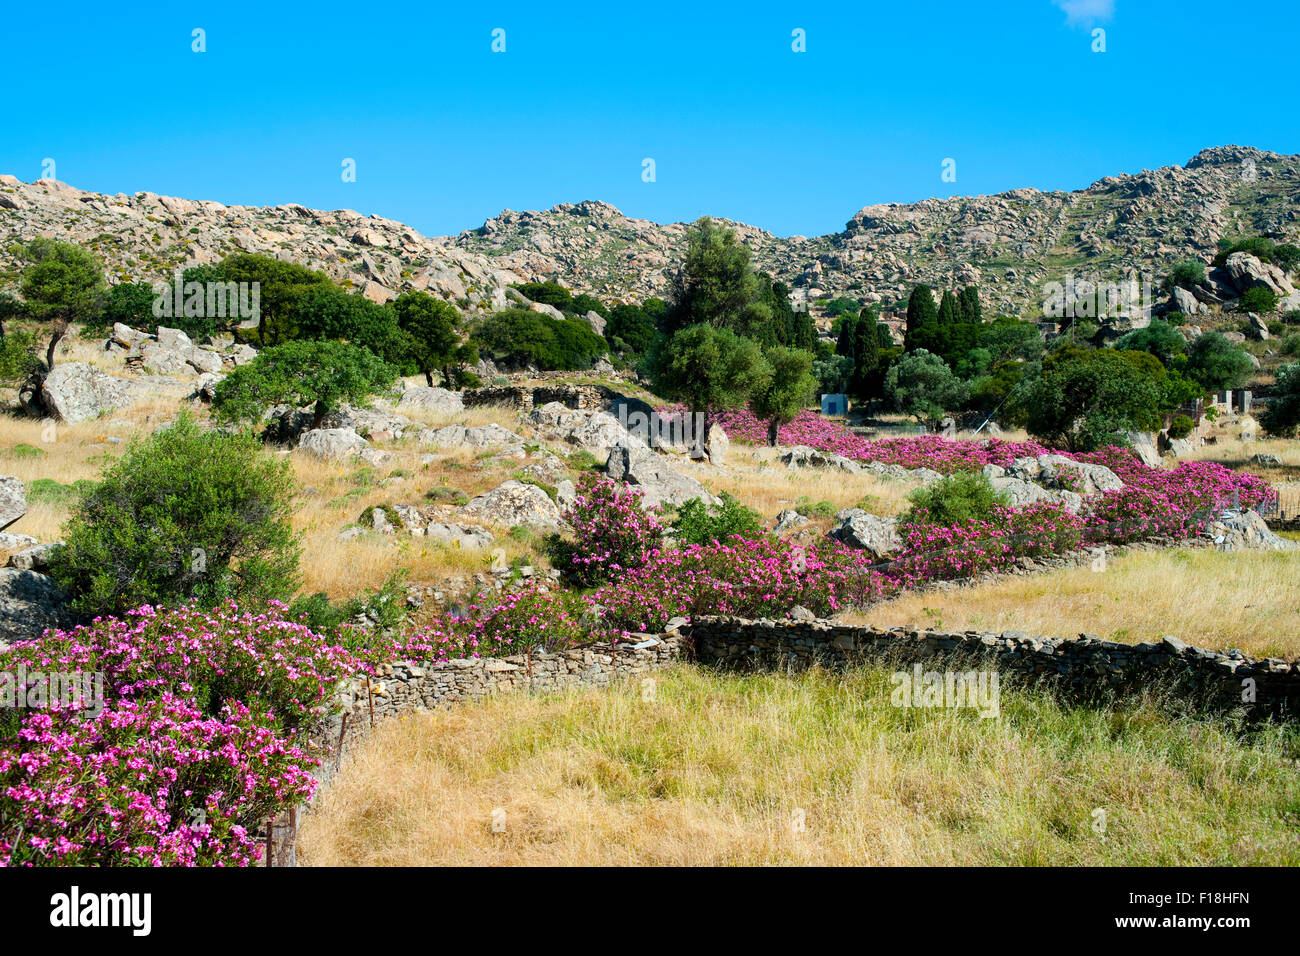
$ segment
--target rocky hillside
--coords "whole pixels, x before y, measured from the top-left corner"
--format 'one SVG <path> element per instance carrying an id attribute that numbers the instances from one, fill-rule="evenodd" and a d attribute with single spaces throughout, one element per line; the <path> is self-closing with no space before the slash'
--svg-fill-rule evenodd
<path id="1" fill-rule="evenodd" d="M 386 301 L 405 289 L 424 289 L 469 308 L 497 309 L 506 307 L 505 288 L 528 278 L 503 270 L 501 262 L 470 250 L 453 249 L 401 223 L 348 210 L 320 211 L 293 204 L 270 207 L 227 206 L 213 201 L 196 201 L 148 193 L 106 195 L 83 191 L 51 179 L 25 184 L 10 175 L 0 175 L 0 286 L 13 283 L 19 267 L 12 246 L 40 235 L 77 242 L 98 253 L 115 281 L 169 279 L 176 267 L 217 262 L 226 256 L 243 252 L 266 254 L 314 268 L 378 301 Z"/>
<path id="2" fill-rule="evenodd" d="M 1031 317 L 1040 314 L 1045 284 L 1073 274 L 1118 281 L 1135 271 L 1158 278 L 1184 258 L 1210 259 L 1220 238 L 1263 234 L 1282 242 L 1300 239 L 1300 157 L 1226 145 L 1201 151 L 1185 165 L 1108 177 L 1081 191 L 1049 193 L 1027 188 L 994 195 L 868 206 L 855 213 L 842 232 L 826 236 L 781 238 L 752 226 L 729 222 L 753 251 L 757 265 L 791 285 L 796 299 L 811 302 L 840 293 L 890 307 L 918 281 L 945 287 L 977 283 L 989 310 Z M 118 279 L 163 277 L 179 265 L 213 261 L 239 251 L 267 253 L 318 268 L 381 301 L 407 288 L 424 288 L 475 309 L 504 307 L 504 287 L 514 282 L 552 278 L 610 301 L 664 294 L 685 248 L 686 224 L 630 219 L 605 202 L 564 203 L 544 212 L 507 210 L 459 236 L 429 238 L 398 222 L 345 210 L 322 212 L 294 204 L 271 207 L 232 206 L 139 193 L 134 196 L 93 194 L 51 180 L 25 184 L 8 175 L 0 178 L 0 281 L 11 282 L 17 270 L 10 245 L 40 234 L 75 240 L 94 248 Z"/>
<path id="3" fill-rule="evenodd" d="M 1194 257 L 1209 261 L 1220 238 L 1259 235 L 1294 241 L 1300 234 L 1300 156 L 1284 156 L 1247 147 L 1226 146 L 1203 150 L 1185 165 L 1108 177 L 1079 192 L 1042 192 L 1027 187 L 996 195 L 873 205 L 859 210 L 840 233 L 825 236 L 780 238 L 756 228 L 733 223 L 762 268 L 794 287 L 796 298 L 813 300 L 843 293 L 890 306 L 920 281 L 942 287 L 978 283 L 987 309 L 1033 316 L 1041 313 L 1043 284 L 1071 274 L 1099 274 L 1104 281 L 1121 281 L 1131 270 L 1162 276 L 1172 263 Z M 450 249 L 481 252 L 521 274 L 552 277 L 602 296 L 639 298 L 667 290 L 672 266 L 683 257 L 685 224 L 663 225 L 626 217 L 607 203 L 562 204 L 547 212 L 506 212 L 444 243 Z"/>

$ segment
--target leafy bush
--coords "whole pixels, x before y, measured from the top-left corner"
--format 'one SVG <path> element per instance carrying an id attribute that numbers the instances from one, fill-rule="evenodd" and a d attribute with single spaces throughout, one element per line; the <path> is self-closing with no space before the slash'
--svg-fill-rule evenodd
<path id="1" fill-rule="evenodd" d="M 8 383 L 21 383 L 41 367 L 34 350 L 36 339 L 35 333 L 24 330 L 13 330 L 0 337 L 0 381 Z"/>
<path id="2" fill-rule="evenodd" d="M 555 320 L 533 310 L 516 308 L 496 313 L 481 319 L 472 328 L 471 341 L 480 351 L 488 353 L 498 364 L 520 368 L 530 364 L 541 370 L 586 370 L 609 349 L 603 338 L 596 335 L 586 321 L 578 319 Z"/>
<path id="3" fill-rule="evenodd" d="M 885 378 L 885 391 L 896 409 L 924 422 L 937 423 L 943 418 L 946 412 L 960 408 L 970 396 L 968 386 L 953 374 L 942 358 L 924 349 L 916 349 L 891 368 Z"/>
<path id="4" fill-rule="evenodd" d="M 87 614 L 114 614 L 145 604 L 177 605 L 195 601 L 208 606 L 227 598 L 262 599 L 286 596 L 294 591 L 299 554 L 289 520 L 293 481 L 287 462 L 269 459 L 252 436 L 204 431 L 184 412 L 174 424 L 132 444 L 80 501 L 63 534 L 67 545 L 53 561 L 51 575 L 73 595 L 73 608 Z"/>
<path id="5" fill-rule="evenodd" d="M 394 382 L 399 371 L 365 348 L 347 343 L 294 341 L 265 349 L 250 363 L 234 368 L 214 389 L 213 408 L 219 419 L 231 422 L 257 420 L 268 407 L 283 403 L 297 407 L 314 405 L 314 427 L 319 427 L 325 416 L 341 402 L 361 402 Z"/>
<path id="6" fill-rule="evenodd" d="M 1268 404 L 1260 419 L 1261 424 L 1267 432 L 1274 435 L 1286 437 L 1294 436 L 1300 423 L 1300 364 L 1288 364 L 1279 369 L 1276 386 Z"/>
<path id="7" fill-rule="evenodd" d="M 1271 313 L 1277 309 L 1278 297 L 1272 290 L 1262 287 L 1255 287 L 1248 290 L 1242 295 L 1239 308 L 1241 312 L 1264 313 Z"/>
<path id="8" fill-rule="evenodd" d="M 580 586 L 590 586 L 608 581 L 633 568 L 641 566 L 661 546 L 663 530 L 655 512 L 641 508 L 639 491 L 609 478 L 586 473 L 579 477 L 575 500 L 563 515 L 575 532 L 572 542 L 555 535 L 548 541 L 548 550 L 553 563 Z"/>
<path id="9" fill-rule="evenodd" d="M 672 525 L 676 540 L 681 543 L 702 545 L 712 542 L 725 542 L 734 536 L 749 538 L 760 536 L 763 532 L 762 517 L 755 511 L 745 506 L 727 492 L 720 494 L 721 505 L 711 514 L 708 506 L 699 498 L 692 498 L 682 504 Z"/>
<path id="10" fill-rule="evenodd" d="M 1191 288 L 1206 281 L 1206 272 L 1204 264 L 1198 261 L 1185 261 L 1175 266 L 1170 275 L 1170 285 L 1177 287 Z"/>
<path id="11" fill-rule="evenodd" d="M 989 479 L 980 472 L 956 471 L 935 482 L 912 491 L 908 496 L 912 507 L 899 518 L 902 525 L 950 525 L 962 522 L 987 519 L 998 506 L 1008 506 L 1008 497 L 995 491 Z"/>
<path id="12" fill-rule="evenodd" d="M 1191 418 L 1186 415 L 1180 414 L 1173 418 L 1167 430 L 1169 437 L 1173 439 L 1182 439 L 1187 437 L 1191 432 L 1194 427 L 1194 423 Z"/>

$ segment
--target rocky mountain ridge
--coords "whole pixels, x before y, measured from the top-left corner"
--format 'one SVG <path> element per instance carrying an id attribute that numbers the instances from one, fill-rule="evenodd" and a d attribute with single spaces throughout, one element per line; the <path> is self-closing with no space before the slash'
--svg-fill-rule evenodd
<path id="1" fill-rule="evenodd" d="M 1045 284 L 1074 275 L 1119 282 L 1135 274 L 1157 281 L 1179 260 L 1212 258 L 1218 239 L 1262 235 L 1281 241 L 1300 240 L 1300 158 L 1235 145 L 1203 150 L 1184 165 L 1106 177 L 1083 190 L 1044 192 L 1025 187 L 994 195 L 871 205 L 857 211 L 838 234 L 781 238 L 754 226 L 724 220 L 750 248 L 756 265 L 788 284 L 797 304 L 842 294 L 890 309 L 919 281 L 943 288 L 979 284 L 987 311 L 1033 317 L 1041 314 Z M 685 250 L 688 225 L 630 218 L 603 201 L 564 203 L 545 211 L 505 211 L 456 236 L 427 237 L 400 222 L 347 210 L 320 211 L 293 204 L 270 207 L 233 206 L 140 193 L 133 196 L 92 194 L 50 179 L 27 184 L 0 174 L 0 280 L 11 284 L 17 273 L 13 244 L 41 234 L 81 242 L 102 256 L 115 280 L 167 278 L 179 266 L 216 261 L 234 252 L 260 252 L 309 265 L 381 302 L 406 289 L 425 289 L 475 311 L 504 308 L 510 283 L 553 279 L 611 302 L 665 295 Z"/>

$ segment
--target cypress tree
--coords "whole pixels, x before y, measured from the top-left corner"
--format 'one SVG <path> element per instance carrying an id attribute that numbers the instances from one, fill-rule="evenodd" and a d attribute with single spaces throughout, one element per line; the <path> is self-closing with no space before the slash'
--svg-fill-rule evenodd
<path id="1" fill-rule="evenodd" d="M 906 317 L 905 350 L 910 351 L 912 347 L 910 341 L 915 333 L 921 326 L 935 322 L 937 318 L 937 310 L 930 289 L 925 286 L 918 285 L 913 289 L 908 302 Z"/>
<path id="2" fill-rule="evenodd" d="M 855 331 L 859 321 L 856 316 L 846 313 L 840 317 L 840 331 L 836 346 L 835 353 L 842 356 L 854 356 Z"/>
<path id="3" fill-rule="evenodd" d="M 960 299 L 962 321 L 971 324 L 982 324 L 982 309 L 977 286 L 970 285 L 961 290 Z"/>
<path id="4" fill-rule="evenodd" d="M 943 325 L 953 325 L 961 321 L 962 317 L 961 306 L 956 296 L 950 291 L 944 291 L 938 310 L 938 322 Z"/>

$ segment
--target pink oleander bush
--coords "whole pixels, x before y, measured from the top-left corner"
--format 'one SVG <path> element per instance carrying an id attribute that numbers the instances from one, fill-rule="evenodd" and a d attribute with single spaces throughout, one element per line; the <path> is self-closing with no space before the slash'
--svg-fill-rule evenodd
<path id="1" fill-rule="evenodd" d="M 672 618 L 716 614 L 784 617 L 793 605 L 802 605 L 820 616 L 877 600 L 892 588 L 890 583 L 872 564 L 869 554 L 825 539 L 803 547 L 770 535 L 752 539 L 733 537 L 726 541 L 661 550 L 640 566 L 594 592 L 588 600 L 600 608 L 605 627 L 631 632 L 659 630 Z"/>
<path id="2" fill-rule="evenodd" d="M 900 588 L 914 588 L 931 581 L 969 578 L 986 572 L 1005 570 L 1021 558 L 1036 558 L 1077 549 L 1084 537 L 1085 519 L 1056 504 L 1042 503 L 1016 509 L 1000 505 L 994 505 L 989 516 L 940 525 L 927 522 L 923 508 L 914 513 L 911 523 L 901 528 L 903 547 L 886 574 Z"/>
<path id="3" fill-rule="evenodd" d="M 586 587 L 604 583 L 625 572 L 642 566 L 662 544 L 663 532 L 656 509 L 642 508 L 641 491 L 609 478 L 588 473 L 580 477 L 576 498 L 563 515 L 574 531 L 572 541 L 556 537 L 550 544 L 551 558 L 575 584 Z"/>
<path id="4" fill-rule="evenodd" d="M 809 411 L 804 411 L 778 431 L 778 442 L 784 445 L 803 445 L 859 461 L 872 461 L 912 468 L 926 467 L 945 473 L 957 470 L 978 470 L 988 464 L 1004 466 L 1018 458 L 1048 453 L 1047 449 L 1035 442 L 1011 442 L 995 439 L 956 441 L 937 435 L 927 435 L 869 440 L 853 433 L 841 424 Z M 724 429 L 732 440 L 757 444 L 767 444 L 767 424 L 747 409 L 718 412 L 712 421 Z"/>
<path id="5" fill-rule="evenodd" d="M 462 612 L 442 614 L 434 621 L 410 635 L 396 638 L 389 651 L 393 658 L 435 663 L 455 658 L 499 657 L 522 653 L 531 649 L 558 650 L 606 636 L 603 632 L 593 631 L 583 619 L 589 607 L 577 594 L 534 583 L 520 589 L 470 604 Z"/>
<path id="6" fill-rule="evenodd" d="M 50 672 L 102 673 L 103 712 L 61 707 L 0 710 L 0 865 L 247 865 L 258 861 L 263 851 L 251 835 L 270 817 L 310 797 L 316 785 L 310 771 L 320 762 L 306 752 L 308 736 L 328 718 L 339 681 L 371 666 L 366 656 L 329 643 L 303 625 L 284 619 L 285 606 L 274 602 L 260 613 L 239 610 L 232 602 L 210 610 L 142 607 L 121 619 L 105 618 L 69 631 L 51 631 L 41 640 L 16 643 L 0 655 L 0 671 Z M 382 659 L 387 649 L 376 646 L 374 655 Z"/>

